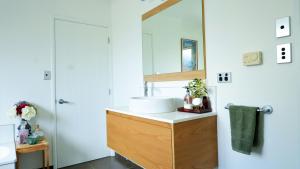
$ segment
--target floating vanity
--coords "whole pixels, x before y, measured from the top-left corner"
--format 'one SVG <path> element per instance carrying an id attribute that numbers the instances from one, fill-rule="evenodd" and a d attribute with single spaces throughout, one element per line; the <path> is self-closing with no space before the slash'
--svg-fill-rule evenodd
<path id="1" fill-rule="evenodd" d="M 214 169 L 217 165 L 217 118 L 216 113 L 195 114 L 178 112 L 147 114 L 130 112 L 129 108 L 123 107 L 125 108 L 107 108 L 107 143 L 109 147 L 118 153 L 146 169 Z"/>
<path id="2" fill-rule="evenodd" d="M 217 167 L 217 117 L 215 113 L 195 114 L 190 113 L 174 112 L 178 106 L 173 105 L 170 99 L 162 98 L 137 97 L 130 100 L 129 108 L 111 108 L 107 109 L 107 143 L 109 147 L 118 153 L 146 169 L 213 169 Z M 158 82 L 171 81 L 192 80 L 196 78 L 206 79 L 206 62 L 204 0 L 166 0 L 162 4 L 147 12 L 142 16 L 143 64 L 144 81 L 146 82 L 144 94 L 148 95 L 147 82 Z M 172 112 L 170 113 L 161 113 L 163 112 Z"/>

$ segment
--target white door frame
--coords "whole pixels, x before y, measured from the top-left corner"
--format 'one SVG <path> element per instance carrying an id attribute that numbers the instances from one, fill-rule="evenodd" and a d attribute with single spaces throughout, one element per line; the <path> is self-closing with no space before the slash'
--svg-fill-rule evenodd
<path id="1" fill-rule="evenodd" d="M 87 23 L 78 19 L 74 20 L 74 18 L 58 17 L 52 17 L 51 22 L 51 29 L 52 27 L 51 34 L 52 49 L 51 66 L 52 77 L 51 86 L 51 110 L 54 114 L 54 123 L 53 128 L 51 133 L 52 135 L 52 161 L 54 169 L 58 169 L 57 156 L 57 114 L 56 93 L 56 42 L 55 35 L 56 37 L 55 28 L 56 24 L 54 23 L 57 21 L 62 21 L 80 24 L 92 26 L 102 28 L 106 28 L 108 32 L 108 36 L 110 39 L 111 35 L 111 29 L 107 26 L 100 25 Z M 113 71 L 112 62 L 112 49 L 111 42 L 109 42 L 108 45 L 108 54 L 109 66 L 108 64 L 109 70 L 108 69 L 109 75 L 108 74 L 109 79 L 109 86 L 110 90 L 111 91 L 112 91 L 113 81 L 112 76 L 113 74 L 112 69 Z M 113 95 L 110 91 L 109 101 L 109 106 L 113 105 Z"/>

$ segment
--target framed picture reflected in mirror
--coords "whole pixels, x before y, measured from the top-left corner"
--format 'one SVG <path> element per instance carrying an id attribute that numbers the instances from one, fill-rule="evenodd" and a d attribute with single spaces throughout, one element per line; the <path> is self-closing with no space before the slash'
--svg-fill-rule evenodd
<path id="1" fill-rule="evenodd" d="M 196 40 L 186 39 L 182 38 L 181 41 L 181 71 L 184 72 L 190 71 L 194 71 L 198 70 L 198 43 Z"/>

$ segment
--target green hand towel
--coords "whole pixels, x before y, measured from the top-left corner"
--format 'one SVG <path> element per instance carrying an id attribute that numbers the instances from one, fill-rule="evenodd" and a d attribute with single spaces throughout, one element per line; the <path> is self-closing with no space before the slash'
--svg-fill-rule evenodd
<path id="1" fill-rule="evenodd" d="M 230 106 L 229 108 L 230 114 L 231 132 L 232 140 L 231 138 L 232 145 L 232 149 L 235 151 L 245 154 L 250 155 L 252 147 L 253 147 L 254 140 L 256 128 L 257 126 L 256 121 L 257 123 L 257 107 L 236 106 Z"/>

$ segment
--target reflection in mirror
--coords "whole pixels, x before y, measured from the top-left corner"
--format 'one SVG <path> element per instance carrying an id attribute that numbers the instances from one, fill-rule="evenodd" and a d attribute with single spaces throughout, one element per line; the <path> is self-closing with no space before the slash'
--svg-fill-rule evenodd
<path id="1" fill-rule="evenodd" d="M 152 16 L 143 20 L 142 30 L 143 34 L 143 63 L 144 75 L 164 74 L 167 73 L 184 72 L 200 70 L 204 70 L 205 68 L 204 42 L 203 41 L 204 37 L 202 27 L 202 0 L 182 0 Z"/>
<path id="2" fill-rule="evenodd" d="M 182 72 L 187 71 L 193 71 L 197 70 L 198 62 L 197 64 L 198 56 L 198 44 L 196 40 L 184 39 L 182 39 L 181 42 L 181 68 L 182 66 L 181 70 Z"/>

